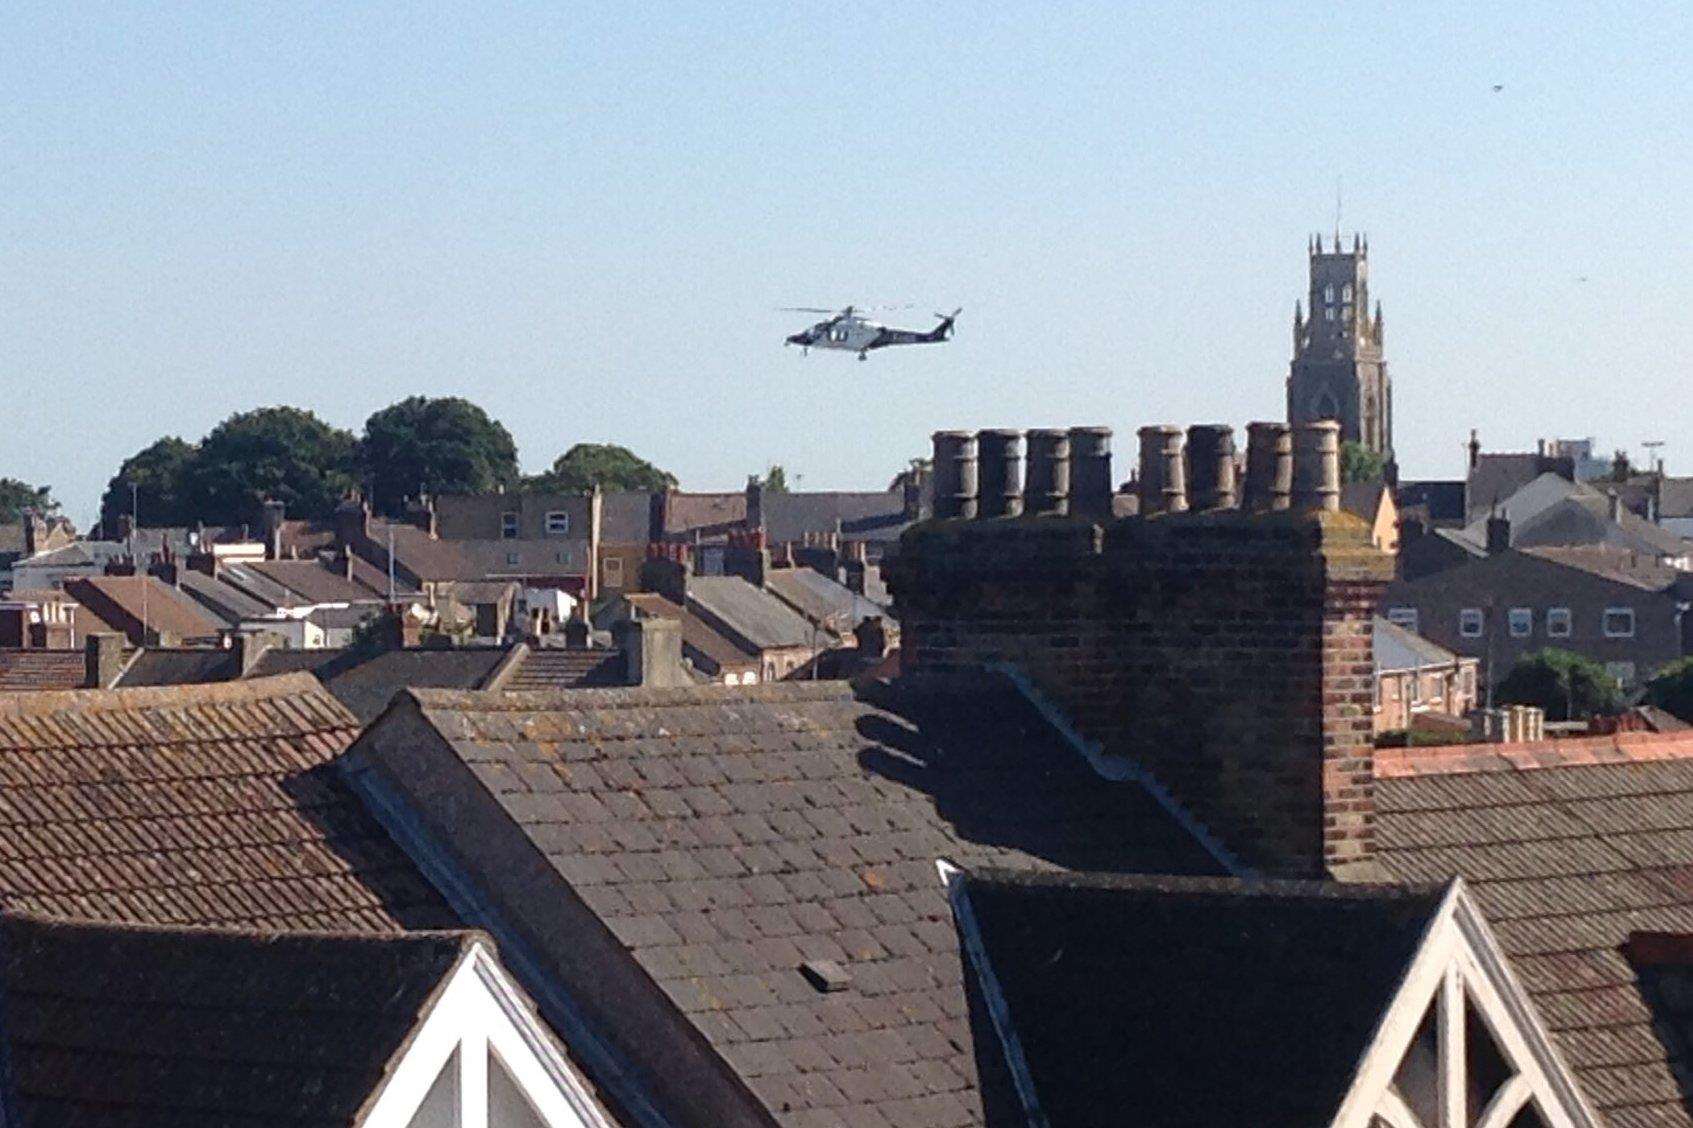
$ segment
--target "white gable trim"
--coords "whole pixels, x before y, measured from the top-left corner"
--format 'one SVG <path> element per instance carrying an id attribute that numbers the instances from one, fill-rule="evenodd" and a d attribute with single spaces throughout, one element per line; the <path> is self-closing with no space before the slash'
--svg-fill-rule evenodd
<path id="1" fill-rule="evenodd" d="M 491 1050 L 547 1128 L 614 1128 L 586 1087 L 485 945 L 478 940 L 449 973 L 445 983 L 357 1121 L 358 1128 L 407 1128 L 440 1072 L 457 1051 L 459 1122 L 462 1128 L 488 1128 L 488 1058 Z"/>
<path id="2" fill-rule="evenodd" d="M 1546 1033 L 1538 1017 L 1460 879 L 1454 879 L 1366 1050 L 1331 1128 L 1367 1128 L 1377 1115 L 1396 1128 L 1435 1128 L 1468 1124 L 1462 1071 L 1465 1005 L 1474 1008 L 1517 1073 L 1492 1098 L 1477 1128 L 1503 1128 L 1525 1103 L 1533 1102 L 1550 1128 L 1602 1128 Z M 1432 1002 L 1444 1047 L 1438 1084 L 1442 1124 L 1422 1124 L 1391 1089 L 1395 1073 Z"/>

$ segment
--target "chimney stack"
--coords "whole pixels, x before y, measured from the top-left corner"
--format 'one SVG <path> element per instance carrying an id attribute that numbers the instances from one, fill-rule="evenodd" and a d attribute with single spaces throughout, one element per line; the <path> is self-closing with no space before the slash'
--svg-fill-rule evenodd
<path id="1" fill-rule="evenodd" d="M 282 532 L 285 516 L 285 503 L 275 499 L 267 499 L 263 506 L 263 523 L 265 534 L 266 555 L 269 560 L 278 560 L 283 558 L 282 543 Z"/>
<path id="2" fill-rule="evenodd" d="M 1026 512 L 1037 515 L 1063 516 L 1068 514 L 1070 506 L 1071 448 L 1069 433 L 1060 429 L 1038 429 L 1027 431 Z"/>
<path id="3" fill-rule="evenodd" d="M 626 685 L 680 687 L 692 684 L 683 666 L 680 620 L 660 617 L 620 620 L 613 625 L 614 640 L 624 659 Z"/>
<path id="4" fill-rule="evenodd" d="M 984 429 L 977 434 L 979 499 L 978 514 L 982 517 L 1017 517 L 1023 512 L 1022 467 L 1022 431 L 1010 429 Z"/>
<path id="5" fill-rule="evenodd" d="M 974 519 L 977 514 L 978 474 L 976 437 L 967 431 L 940 431 L 933 434 L 935 485 L 934 507 L 936 518 Z"/>
<path id="6" fill-rule="evenodd" d="M 1068 432 L 1071 458 L 1070 489 L 1070 511 L 1074 516 L 1105 520 L 1113 517 L 1112 500 L 1113 493 L 1110 444 L 1112 433 L 1108 426 L 1073 427 Z"/>
<path id="7" fill-rule="evenodd" d="M 1204 511 L 1235 508 L 1236 502 L 1235 461 L 1235 446 L 1232 427 L 1212 424 L 1190 426 L 1187 436 L 1188 461 L 1192 480 L 1191 489 L 1194 508 Z"/>
<path id="8" fill-rule="evenodd" d="M 1165 424 L 1142 427 L 1138 432 L 1141 444 L 1139 469 L 1140 513 L 1146 515 L 1187 511 L 1187 499 L 1182 432 L 1179 427 Z"/>
<path id="9" fill-rule="evenodd" d="M 1294 429 L 1293 488 L 1293 508 L 1301 510 L 1338 511 L 1340 506 L 1339 439 L 1340 424 L 1333 420 L 1299 424 Z"/>
<path id="10" fill-rule="evenodd" d="M 1260 513 L 1288 509 L 1291 502 L 1292 480 L 1292 442 L 1290 425 L 1284 423 L 1263 421 L 1248 423 L 1248 445 L 1244 504 L 1250 511 Z"/>
<path id="11" fill-rule="evenodd" d="M 112 633 L 88 634 L 85 644 L 85 679 L 88 688 L 102 689 L 114 686 L 123 668 L 124 636 Z"/>

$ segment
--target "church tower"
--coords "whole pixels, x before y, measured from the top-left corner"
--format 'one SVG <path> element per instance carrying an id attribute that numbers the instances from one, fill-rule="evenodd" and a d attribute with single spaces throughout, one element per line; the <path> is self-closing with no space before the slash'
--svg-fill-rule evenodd
<path id="1" fill-rule="evenodd" d="M 1310 286 L 1307 307 L 1296 302 L 1294 322 L 1294 350 L 1287 386 L 1287 411 L 1290 424 L 1332 419 L 1340 421 L 1342 441 L 1354 441 L 1383 456 L 1391 473 L 1393 463 L 1391 387 L 1383 357 L 1383 322 L 1379 301 L 1370 317 L 1367 240 L 1354 235 L 1350 251 L 1343 248 L 1338 230 L 1331 248 L 1325 248 L 1320 234 L 1308 246 Z"/>

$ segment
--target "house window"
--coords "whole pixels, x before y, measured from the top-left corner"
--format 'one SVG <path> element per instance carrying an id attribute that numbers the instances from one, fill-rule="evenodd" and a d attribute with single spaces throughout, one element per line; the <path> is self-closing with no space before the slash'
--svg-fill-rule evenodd
<path id="1" fill-rule="evenodd" d="M 1337 315 L 1335 307 L 1331 305 L 1324 308 L 1324 319 L 1327 321 L 1335 321 Z"/>
<path id="2" fill-rule="evenodd" d="M 1345 303 L 1351 303 L 1353 299 L 1353 287 L 1350 282 L 1342 286 L 1342 301 Z"/>
<path id="3" fill-rule="evenodd" d="M 1532 608 L 1511 608 L 1508 613 L 1508 627 L 1510 636 L 1514 638 L 1523 638 L 1530 637 L 1532 633 L 1533 617 Z"/>
<path id="4" fill-rule="evenodd" d="M 506 511 L 501 514 L 501 535 L 503 539 L 516 539 L 519 535 L 519 514 L 514 511 Z"/>
<path id="5" fill-rule="evenodd" d="M 1606 672 L 1624 688 L 1630 687 L 1634 683 L 1635 675 L 1635 664 L 1631 662 L 1621 661 L 1617 662 L 1607 662 L 1605 666 Z"/>
<path id="6" fill-rule="evenodd" d="M 520 555 L 515 552 L 507 553 L 506 562 L 509 565 L 517 565 L 520 561 Z"/>
<path id="7" fill-rule="evenodd" d="M 619 557 L 609 557 L 604 560 L 602 567 L 604 585 L 611 588 L 620 588 L 623 584 L 623 560 Z"/>
<path id="8" fill-rule="evenodd" d="M 1632 638 L 1635 634 L 1635 614 L 1632 608 L 1613 608 L 1605 609 L 1603 616 L 1603 635 L 1608 638 Z"/>
<path id="9" fill-rule="evenodd" d="M 570 513 L 562 511 L 548 511 L 545 516 L 545 531 L 547 536 L 564 536 L 570 533 Z"/>
<path id="10" fill-rule="evenodd" d="M 1459 612 L 1459 633 L 1461 637 L 1470 638 L 1482 637 L 1484 630 L 1484 614 L 1481 608 L 1465 608 Z"/>
<path id="11" fill-rule="evenodd" d="M 1388 621 L 1404 629 L 1414 633 L 1418 632 L 1419 617 L 1417 609 L 1412 607 L 1398 606 L 1388 609 L 1386 617 Z"/>
<path id="12" fill-rule="evenodd" d="M 1551 608 L 1547 610 L 1546 625 L 1546 632 L 1549 637 L 1568 638 L 1572 632 L 1572 623 L 1571 612 L 1569 608 Z"/>
<path id="13" fill-rule="evenodd" d="M 1335 290 L 1334 285 L 1330 284 L 1325 286 L 1323 293 L 1324 302 L 1331 304 L 1335 301 Z"/>
<path id="14" fill-rule="evenodd" d="M 556 562 L 562 565 L 569 565 L 571 561 L 570 553 L 567 549 L 554 554 Z"/>

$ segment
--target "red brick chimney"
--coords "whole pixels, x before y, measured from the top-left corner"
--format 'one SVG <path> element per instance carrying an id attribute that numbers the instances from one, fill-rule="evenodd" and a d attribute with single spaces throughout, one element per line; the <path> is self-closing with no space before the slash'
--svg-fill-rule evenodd
<path id="1" fill-rule="evenodd" d="M 889 578 L 901 627 L 905 671 L 947 673 L 1003 668 L 1063 713 L 1100 759 L 1150 774 L 1246 866 L 1265 872 L 1314 876 L 1367 863 L 1374 851 L 1372 616 L 1393 571 L 1393 558 L 1373 547 L 1365 523 L 1337 509 L 1338 454 L 1332 423 L 1293 428 L 1293 442 L 1262 441 L 1249 450 L 1247 508 L 1237 508 L 1207 472 L 1204 511 L 1190 511 L 1176 475 L 1185 454 L 1177 428 L 1148 428 L 1145 464 L 1154 467 L 1160 514 L 1123 518 L 1046 515 L 968 519 L 980 507 L 964 496 L 976 475 L 952 473 L 962 445 L 957 432 L 937 436 L 937 489 L 954 518 L 918 525 L 904 537 Z M 1227 451 L 1233 437 L 1214 428 L 1203 431 L 1208 450 Z M 1293 493 L 1278 496 L 1266 484 L 1289 480 Z"/>

